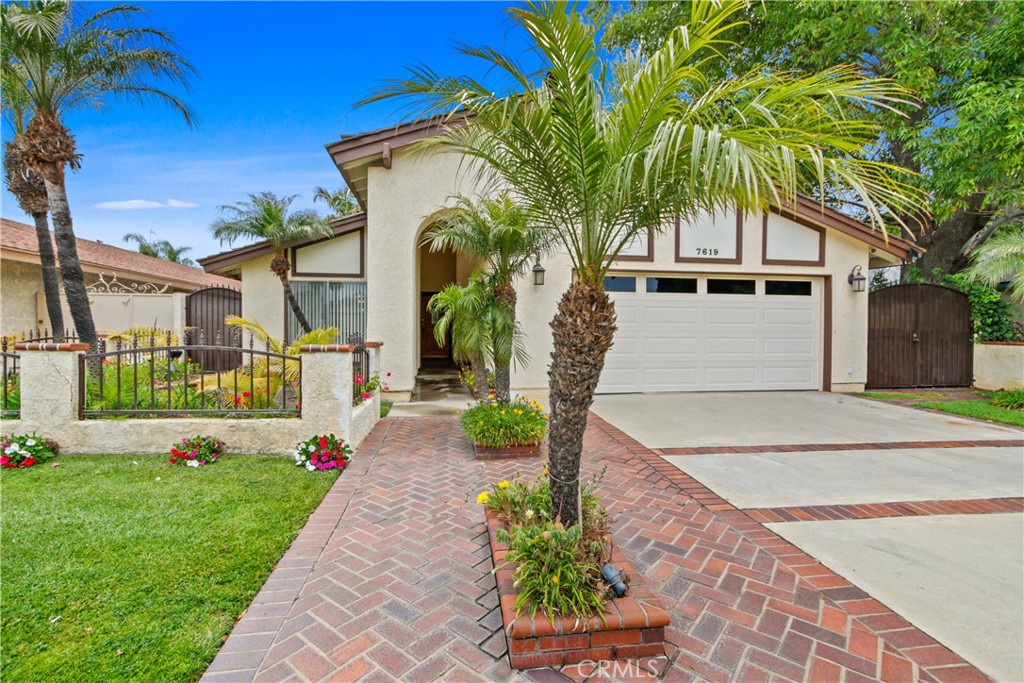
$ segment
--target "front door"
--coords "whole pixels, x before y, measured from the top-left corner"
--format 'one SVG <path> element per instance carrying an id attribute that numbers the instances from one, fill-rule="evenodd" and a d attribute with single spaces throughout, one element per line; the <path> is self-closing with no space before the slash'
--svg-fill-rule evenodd
<path id="1" fill-rule="evenodd" d="M 429 299 L 435 294 L 432 292 L 421 292 L 420 318 L 421 332 L 421 357 L 425 358 L 440 359 L 449 358 L 449 353 L 448 349 L 438 344 L 434 334 L 434 323 L 428 308 Z M 450 348 L 450 344 L 445 345 Z"/>

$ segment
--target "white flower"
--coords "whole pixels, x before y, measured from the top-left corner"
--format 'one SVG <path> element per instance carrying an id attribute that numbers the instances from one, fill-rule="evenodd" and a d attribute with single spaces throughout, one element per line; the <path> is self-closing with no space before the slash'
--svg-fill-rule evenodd
<path id="1" fill-rule="evenodd" d="M 531 519 L 533 518 L 535 513 L 532 509 L 527 509 L 525 515 L 527 519 Z"/>
<path id="2" fill-rule="evenodd" d="M 194 467 L 198 468 L 200 466 L 198 461 L 196 460 L 189 460 L 186 465 L 190 467 Z"/>
<path id="3" fill-rule="evenodd" d="M 297 449 L 294 453 L 294 457 L 296 461 L 302 460 L 303 456 Z"/>
<path id="4" fill-rule="evenodd" d="M 161 481 L 161 477 L 157 477 L 156 476 L 155 481 Z"/>
<path id="5" fill-rule="evenodd" d="M 5 453 L 9 455 L 19 451 L 20 447 L 17 443 L 12 443 L 5 449 Z"/>
<path id="6" fill-rule="evenodd" d="M 34 439 L 27 439 L 26 442 L 25 442 L 27 446 L 33 446 L 37 444 L 37 441 Z"/>
<path id="7" fill-rule="evenodd" d="M 316 446 L 313 444 L 308 444 L 307 446 L 307 450 L 312 453 L 313 452 L 316 450 Z"/>
<path id="8" fill-rule="evenodd" d="M 311 472 L 315 470 L 317 468 L 311 463 L 307 463 L 305 466 L 307 470 Z"/>

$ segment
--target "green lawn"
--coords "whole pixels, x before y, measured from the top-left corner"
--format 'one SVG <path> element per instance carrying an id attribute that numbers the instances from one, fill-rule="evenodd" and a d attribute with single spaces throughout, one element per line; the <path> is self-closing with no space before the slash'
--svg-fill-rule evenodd
<path id="1" fill-rule="evenodd" d="M 281 457 L 235 456 L 198 469 L 170 465 L 160 456 L 71 456 L 59 458 L 60 467 L 45 465 L 0 473 L 2 521 L 2 671 L 4 681 L 194 681 L 208 665 L 236 618 L 243 612 L 275 564 L 336 478 L 334 473 L 310 473 Z"/>
<path id="2" fill-rule="evenodd" d="M 932 402 L 915 403 L 914 407 L 933 409 L 946 412 L 978 419 L 1004 423 L 1017 426 L 1024 427 L 1024 412 L 995 406 L 985 401 L 968 401 Z"/>

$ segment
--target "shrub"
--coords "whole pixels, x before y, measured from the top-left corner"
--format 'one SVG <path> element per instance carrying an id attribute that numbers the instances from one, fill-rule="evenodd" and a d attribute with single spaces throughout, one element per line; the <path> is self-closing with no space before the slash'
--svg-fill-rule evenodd
<path id="1" fill-rule="evenodd" d="M 991 399 L 992 404 L 1005 408 L 1019 410 L 1024 410 L 1024 389 L 1016 389 L 1018 390 L 999 391 L 994 394 Z"/>
<path id="2" fill-rule="evenodd" d="M 315 436 L 297 445 L 294 454 L 295 461 L 297 466 L 303 466 L 308 471 L 344 470 L 349 464 L 351 460 L 352 449 L 332 434 Z"/>
<path id="3" fill-rule="evenodd" d="M 47 460 L 56 456 L 58 449 L 56 442 L 40 437 L 36 433 L 20 435 L 3 435 L 0 439 L 0 467 L 11 469 L 29 467 Z"/>
<path id="4" fill-rule="evenodd" d="M 501 403 L 490 397 L 478 401 L 462 413 L 460 422 L 469 439 L 476 445 L 486 447 L 525 446 L 539 444 L 546 436 L 548 425 L 548 417 L 538 402 L 529 400 L 518 395 L 512 403 Z"/>
<path id="5" fill-rule="evenodd" d="M 503 481 L 493 485 L 490 492 L 481 493 L 477 500 L 499 515 L 508 528 L 499 532 L 498 540 L 508 545 L 507 562 L 516 565 L 515 574 L 519 594 L 515 605 L 517 613 L 528 609 L 532 617 L 540 609 L 553 621 L 557 615 L 584 617 L 599 615 L 608 588 L 601 578 L 600 567 L 611 558 L 611 550 L 607 512 L 594 494 L 599 478 L 583 487 L 582 496 L 583 515 L 581 524 L 566 529 L 551 513 L 549 484 L 542 474 L 532 483 L 520 480 L 518 476 L 511 481 Z"/>
<path id="6" fill-rule="evenodd" d="M 20 379 L 19 375 L 11 373 L 6 379 L 6 386 L 4 391 L 0 392 L 0 410 L 13 413 L 20 411 Z"/>
<path id="7" fill-rule="evenodd" d="M 224 444 L 220 440 L 210 436 L 198 436 L 185 439 L 171 447 L 169 462 L 173 464 L 183 463 L 190 467 L 199 467 L 216 461 L 223 453 Z"/>
<path id="8" fill-rule="evenodd" d="M 971 304 L 971 322 L 976 341 L 986 342 L 999 341 L 1011 341 L 1017 336 L 1014 328 L 1012 310 L 1009 304 L 996 289 L 982 283 L 970 282 L 961 274 L 945 276 L 944 283 L 966 294 Z"/>

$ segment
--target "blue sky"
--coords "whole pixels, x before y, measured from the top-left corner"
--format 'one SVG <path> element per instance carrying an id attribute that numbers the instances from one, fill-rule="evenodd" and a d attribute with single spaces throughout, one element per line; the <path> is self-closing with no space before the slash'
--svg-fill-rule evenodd
<path id="1" fill-rule="evenodd" d="M 515 56 L 525 51 L 525 39 L 504 14 L 508 3 L 488 2 L 162 2 L 140 3 L 152 12 L 148 24 L 172 32 L 184 55 L 199 71 L 191 92 L 182 93 L 200 119 L 193 129 L 161 105 L 114 104 L 101 111 L 73 112 L 66 120 L 84 157 L 82 170 L 67 177 L 76 235 L 134 249 L 121 241 L 126 232 L 137 232 L 193 248 L 193 259 L 228 249 L 208 235 L 219 205 L 243 200 L 248 193 L 268 190 L 281 194 L 298 194 L 294 208 L 310 207 L 313 186 L 342 187 L 343 181 L 323 147 L 340 136 L 390 125 L 402 119 L 398 104 L 391 102 L 353 110 L 353 103 L 373 92 L 383 79 L 401 77 L 403 67 L 421 61 L 441 73 L 482 75 L 472 61 L 456 54 L 456 42 L 505 46 Z M 1 214 L 7 219 L 29 221 L 5 189 Z M 154 207 L 128 210 L 125 201 Z"/>

